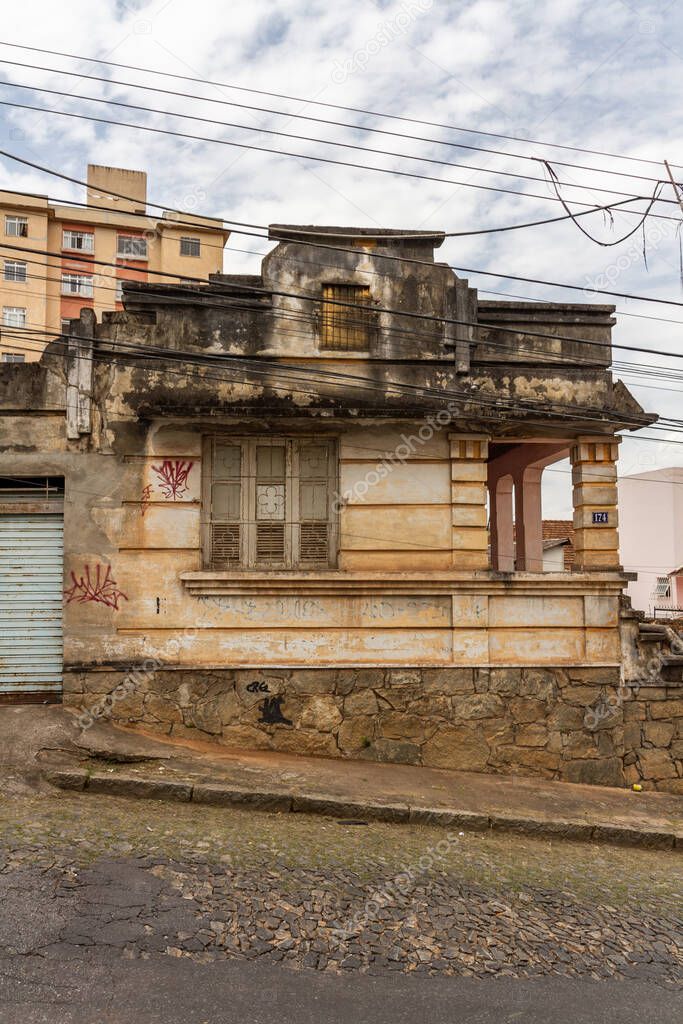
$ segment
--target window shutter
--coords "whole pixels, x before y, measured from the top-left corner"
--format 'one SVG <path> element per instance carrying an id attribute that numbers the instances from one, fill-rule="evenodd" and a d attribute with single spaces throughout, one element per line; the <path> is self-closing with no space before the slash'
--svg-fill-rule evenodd
<path id="1" fill-rule="evenodd" d="M 278 564 L 284 564 L 286 557 L 287 484 L 287 452 L 284 443 L 276 444 L 257 444 L 255 453 L 256 477 L 256 561 Z"/>
<path id="2" fill-rule="evenodd" d="M 237 566 L 241 563 L 241 527 L 239 523 L 213 523 L 211 529 L 211 563 L 214 568 L 227 568 Z"/>
<path id="3" fill-rule="evenodd" d="M 311 444 L 301 443 L 299 449 L 299 518 L 300 524 L 299 541 L 299 564 L 304 567 L 326 566 L 329 562 L 330 532 L 329 519 L 330 491 L 330 447 L 326 444 Z"/>
<path id="4" fill-rule="evenodd" d="M 230 439 L 217 437 L 212 439 L 210 453 L 211 477 L 205 480 L 203 500 L 211 505 L 203 510 L 208 565 L 217 570 L 241 567 L 248 569 L 326 568 L 333 564 L 337 534 L 332 502 L 337 476 L 335 441 L 276 437 Z"/>
<path id="5" fill-rule="evenodd" d="M 329 558 L 329 529 L 327 523 L 302 523 L 300 529 L 300 564 L 305 567 L 327 565 Z"/>
<path id="6" fill-rule="evenodd" d="M 235 444 L 226 444 L 217 440 L 214 447 L 213 466 L 213 478 L 211 492 L 211 563 L 213 568 L 228 568 L 238 566 L 242 563 L 243 534 L 242 536 L 241 481 L 242 453 L 241 445 Z"/>
<path id="7" fill-rule="evenodd" d="M 257 523 L 256 536 L 256 559 L 260 562 L 283 562 L 285 558 L 285 527 L 284 523 Z"/>

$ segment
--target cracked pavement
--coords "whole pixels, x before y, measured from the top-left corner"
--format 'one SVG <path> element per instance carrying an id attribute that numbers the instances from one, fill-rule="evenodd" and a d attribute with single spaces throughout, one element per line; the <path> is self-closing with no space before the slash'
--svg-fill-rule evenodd
<path id="1" fill-rule="evenodd" d="M 451 832 L 430 826 L 342 822 L 317 817 L 92 796 L 32 793 L 0 800 L 0 1020 L 81 1020 L 76 1016 L 39 1016 L 44 986 L 65 1012 L 75 1013 L 69 994 L 80 978 L 106 970 L 112 978 L 132 972 L 158 979 L 170 970 L 227 978 L 233 987 L 245 971 L 278 971 L 276 984 L 318 986 L 362 984 L 430 983 L 433 996 L 443 984 L 467 983 L 474 997 L 495 980 L 499 996 L 511 983 L 567 985 L 590 982 L 601 994 L 618 981 L 622 1000 L 633 982 L 652 1008 L 664 999 L 655 1021 L 682 1018 L 683 944 L 680 854 L 486 833 Z"/>

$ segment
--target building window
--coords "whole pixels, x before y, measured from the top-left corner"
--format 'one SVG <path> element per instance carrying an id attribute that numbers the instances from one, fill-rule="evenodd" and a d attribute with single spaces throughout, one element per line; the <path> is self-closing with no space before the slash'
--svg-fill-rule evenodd
<path id="1" fill-rule="evenodd" d="M 324 284 L 322 296 L 321 341 L 323 348 L 344 351 L 364 351 L 369 349 L 375 326 L 375 314 L 371 307 L 371 295 L 368 286 Z"/>
<path id="2" fill-rule="evenodd" d="M 658 576 L 654 588 L 653 597 L 658 598 L 671 599 L 671 579 L 667 576 Z"/>
<path id="3" fill-rule="evenodd" d="M 117 235 L 117 256 L 135 259 L 147 259 L 147 239 L 141 236 L 125 235 Z"/>
<path id="4" fill-rule="evenodd" d="M 180 255 L 183 256 L 200 257 L 200 239 L 197 237 L 181 237 L 180 242 Z"/>
<path id="5" fill-rule="evenodd" d="M 115 301 L 121 303 L 123 300 L 123 279 L 117 279 L 115 283 Z"/>
<path id="6" fill-rule="evenodd" d="M 23 363 L 25 360 L 25 354 L 13 353 L 6 352 L 2 354 L 2 361 L 6 363 Z"/>
<path id="7" fill-rule="evenodd" d="M 10 306 L 3 306 L 2 315 L 2 322 L 4 327 L 22 327 L 26 326 L 26 308 Z"/>
<path id="8" fill-rule="evenodd" d="M 63 295 L 77 295 L 88 298 L 92 298 L 93 294 L 93 280 L 92 275 L 77 273 L 68 273 L 64 272 L 62 276 L 61 290 Z"/>
<path id="9" fill-rule="evenodd" d="M 230 439 L 217 437 L 207 441 L 207 472 L 204 484 L 203 514 L 206 561 L 213 568 L 319 568 L 334 565 L 336 554 L 336 521 L 333 504 L 337 473 L 335 442 L 309 439 L 269 438 Z"/>
<path id="10" fill-rule="evenodd" d="M 19 216 L 5 215 L 5 235 L 13 237 L 28 237 L 28 218 L 23 216 Z"/>
<path id="11" fill-rule="evenodd" d="M 65 249 L 81 251 L 90 253 L 94 252 L 94 233 L 81 231 L 69 230 L 64 230 L 63 235 L 62 248 Z"/>
<path id="12" fill-rule="evenodd" d="M 9 282 L 24 283 L 27 281 L 27 263 L 19 260 L 5 260 L 4 265 L 4 280 Z"/>
<path id="13" fill-rule="evenodd" d="M 61 330 L 62 334 L 66 334 L 67 335 L 71 333 L 71 318 L 61 318 Z"/>

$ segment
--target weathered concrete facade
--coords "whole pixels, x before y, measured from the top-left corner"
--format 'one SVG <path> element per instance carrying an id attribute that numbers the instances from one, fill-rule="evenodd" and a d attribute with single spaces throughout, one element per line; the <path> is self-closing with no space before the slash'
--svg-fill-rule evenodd
<path id="1" fill-rule="evenodd" d="M 623 715 L 592 731 L 582 723 L 586 709 L 618 692 L 620 665 L 619 601 L 626 583 L 618 556 L 615 431 L 651 421 L 609 371 L 612 307 L 478 302 L 476 293 L 432 257 L 441 235 L 368 238 L 364 232 L 278 228 L 261 276 L 217 276 L 207 287 L 131 286 L 125 289 L 126 312 L 73 322 L 68 354 L 49 348 L 38 365 L 4 367 L 0 372 L 2 475 L 64 477 L 64 702 L 173 733 L 209 736 L 227 744 L 617 783 L 623 780 Z M 540 492 L 542 469 L 569 454 L 572 459 L 577 561 L 572 573 L 543 573 Z M 516 548 L 512 548 L 513 490 L 516 507 Z"/>

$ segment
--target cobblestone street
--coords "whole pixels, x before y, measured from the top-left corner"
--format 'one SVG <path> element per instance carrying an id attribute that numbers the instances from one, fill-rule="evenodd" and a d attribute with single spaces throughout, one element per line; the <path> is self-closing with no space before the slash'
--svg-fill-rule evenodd
<path id="1" fill-rule="evenodd" d="M 588 979 L 632 978 L 677 988 L 683 978 L 683 932 L 681 928 L 681 858 L 674 853 L 489 834 L 453 832 L 423 826 L 352 823 L 301 815 L 287 815 L 65 794 L 4 799 L 0 805 L 1 902 L 0 951 L 1 962 L 34 954 L 49 960 L 148 960 L 178 958 L 204 963 L 238 958 L 333 974 L 355 972 L 532 978 L 545 975 L 577 976 Z"/>

